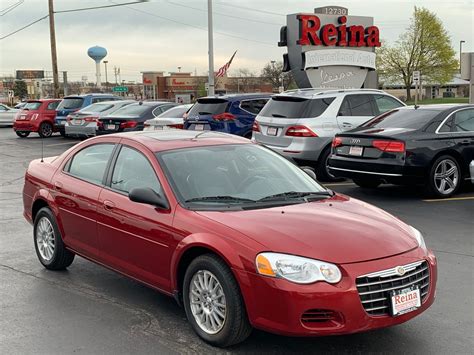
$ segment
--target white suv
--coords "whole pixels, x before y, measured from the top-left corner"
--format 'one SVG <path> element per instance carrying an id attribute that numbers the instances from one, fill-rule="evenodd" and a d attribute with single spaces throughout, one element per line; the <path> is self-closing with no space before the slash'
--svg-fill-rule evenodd
<path id="1" fill-rule="evenodd" d="M 327 162 L 331 149 L 331 141 L 335 134 L 355 128 L 375 116 L 406 104 L 382 91 L 369 89 L 343 90 L 298 89 L 289 91 L 273 96 L 255 119 L 252 139 L 276 151 L 300 164 L 314 166 L 319 180 L 330 181 L 334 179 L 327 170 Z"/>

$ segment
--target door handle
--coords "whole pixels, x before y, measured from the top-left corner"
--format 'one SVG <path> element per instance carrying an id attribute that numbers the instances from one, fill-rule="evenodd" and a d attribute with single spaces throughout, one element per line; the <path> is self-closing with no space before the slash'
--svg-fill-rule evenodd
<path id="1" fill-rule="evenodd" d="M 111 209 L 115 208 L 115 204 L 111 201 L 107 200 L 104 200 L 103 203 L 105 209 L 108 210 L 113 210 Z"/>
<path id="2" fill-rule="evenodd" d="M 347 122 L 343 122 L 342 125 L 344 128 L 352 128 L 353 126 L 352 124 Z"/>
<path id="3" fill-rule="evenodd" d="M 59 182 L 55 182 L 54 185 L 55 190 L 59 191 L 62 190 L 63 184 Z"/>
<path id="4" fill-rule="evenodd" d="M 473 141 L 474 143 L 474 140 L 468 141 L 470 140 L 464 140 L 459 143 L 462 145 L 470 145 Z"/>

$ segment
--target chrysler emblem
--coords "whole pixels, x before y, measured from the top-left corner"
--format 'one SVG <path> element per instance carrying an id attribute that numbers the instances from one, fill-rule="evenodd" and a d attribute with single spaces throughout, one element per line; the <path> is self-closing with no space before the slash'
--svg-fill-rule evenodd
<path id="1" fill-rule="evenodd" d="M 396 273 L 401 276 L 403 276 L 406 272 L 406 271 L 403 266 L 399 266 L 395 268 Z"/>

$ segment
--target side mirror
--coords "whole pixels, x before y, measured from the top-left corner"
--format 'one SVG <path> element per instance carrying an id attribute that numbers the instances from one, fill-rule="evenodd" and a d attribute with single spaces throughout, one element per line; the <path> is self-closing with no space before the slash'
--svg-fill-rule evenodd
<path id="1" fill-rule="evenodd" d="M 129 199 L 134 202 L 152 205 L 164 209 L 169 209 L 169 205 L 165 198 L 161 196 L 161 195 L 150 188 L 133 188 L 129 193 Z"/>
<path id="2" fill-rule="evenodd" d="M 312 167 L 305 166 L 301 167 L 301 169 L 314 180 L 317 181 L 317 177 L 315 172 L 313 168 Z"/>

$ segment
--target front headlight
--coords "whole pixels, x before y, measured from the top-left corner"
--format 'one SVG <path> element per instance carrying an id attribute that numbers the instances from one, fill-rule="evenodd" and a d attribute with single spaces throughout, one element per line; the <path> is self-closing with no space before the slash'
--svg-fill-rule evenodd
<path id="1" fill-rule="evenodd" d="M 340 271 L 336 265 L 330 263 L 302 257 L 277 253 L 265 252 L 257 255 L 256 260 L 256 264 L 257 272 L 262 275 L 279 278 L 283 278 L 289 281 L 301 284 L 306 284 L 313 283 L 317 281 L 324 281 L 330 283 L 336 283 L 340 281 L 342 276 Z"/>
<path id="2" fill-rule="evenodd" d="M 420 231 L 415 228 L 412 225 L 411 228 L 413 232 L 414 236 L 416 239 L 421 249 L 422 248 L 423 250 L 427 250 L 427 249 L 423 236 Z"/>

